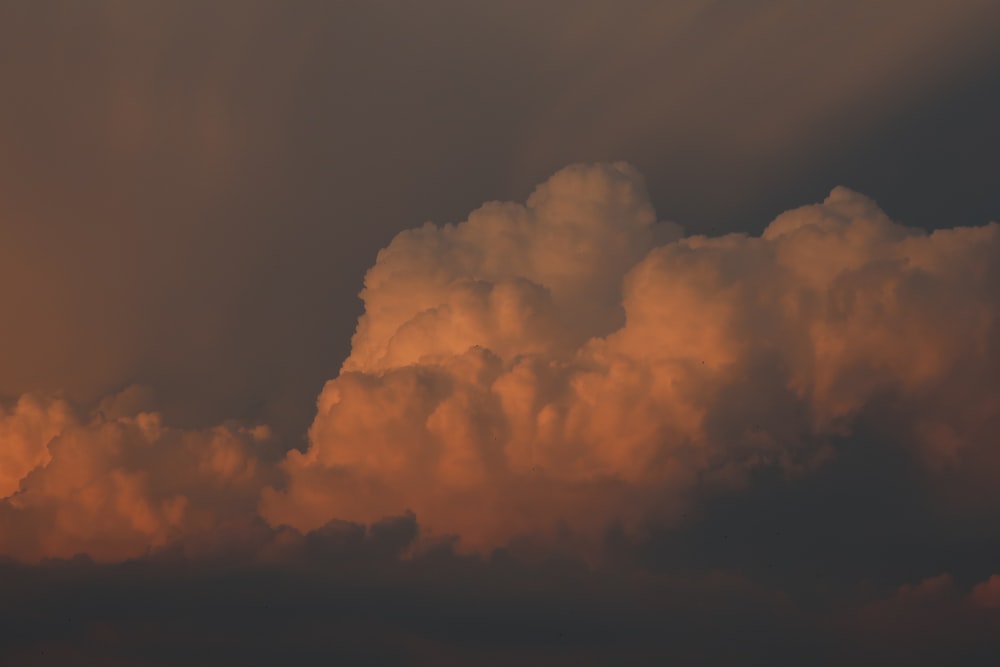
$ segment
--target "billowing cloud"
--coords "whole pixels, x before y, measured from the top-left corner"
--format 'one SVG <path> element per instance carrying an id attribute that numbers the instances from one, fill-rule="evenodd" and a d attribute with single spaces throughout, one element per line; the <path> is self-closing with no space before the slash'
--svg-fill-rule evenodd
<path id="1" fill-rule="evenodd" d="M 74 421 L 70 407 L 62 401 L 43 402 L 32 396 L 26 395 L 20 398 L 12 408 L 6 410 L 0 405 L 0 440 L 3 444 L 0 454 L 0 497 L 5 498 L 16 492 L 22 479 L 32 470 L 49 462 L 51 457 L 47 444 Z"/>
<path id="2" fill-rule="evenodd" d="M 253 516 L 258 490 L 268 480 L 257 460 L 257 449 L 270 436 L 266 427 L 249 428 L 228 424 L 194 432 L 168 428 L 156 412 L 131 412 L 137 392 L 130 390 L 102 402 L 101 409 L 82 419 L 63 401 L 23 396 L 14 408 L 2 417 L 4 498 L 0 502 L 0 542 L 3 554 L 26 560 L 54 557 L 68 558 L 81 553 L 106 562 L 142 556 L 186 536 L 209 533 L 229 521 L 244 521 Z"/>
<path id="3" fill-rule="evenodd" d="M 525 205 L 490 203 L 459 224 L 404 231 L 382 252 L 366 276 L 363 314 L 342 372 L 321 393 L 307 451 L 291 451 L 283 464 L 288 486 L 264 491 L 260 512 L 270 522 L 310 530 L 335 518 L 366 522 L 412 509 L 431 533 L 457 533 L 470 548 L 496 547 L 517 536 L 573 534 L 595 538 L 614 523 L 632 531 L 675 516 L 705 489 L 738 486 L 756 466 L 780 466 L 789 474 L 800 474 L 836 455 L 830 439 L 847 434 L 864 410 L 885 409 L 886 436 L 900 439 L 930 471 L 960 470 L 994 456 L 985 437 L 998 422 L 996 281 L 1000 248 L 1000 224 L 926 232 L 896 224 L 865 196 L 838 187 L 822 203 L 789 211 L 772 222 L 761 236 L 681 237 L 675 224 L 657 223 L 639 174 L 626 164 L 570 166 L 539 187 Z"/>
<path id="4" fill-rule="evenodd" d="M 591 337 L 608 333 L 622 325 L 621 277 L 661 239 L 680 238 L 679 226 L 658 224 L 640 175 L 626 163 L 602 167 L 572 166 L 558 173 L 532 194 L 526 206 L 495 202 L 484 205 L 461 224 L 438 227 L 431 224 L 401 233 L 383 250 L 366 276 L 362 296 L 367 306 L 353 340 L 352 351 L 343 368 L 347 371 L 373 372 L 406 366 L 436 355 L 455 356 L 478 344 L 507 359 L 526 354 L 557 355 L 559 350 L 574 349 Z"/>
<path id="5" fill-rule="evenodd" d="M 961 489 L 961 498 L 981 505 L 1000 461 L 989 437 L 999 426 L 997 289 L 1000 224 L 927 232 L 896 224 L 865 196 L 838 187 L 821 203 L 789 211 L 775 219 L 761 235 L 684 236 L 676 224 L 657 221 L 640 173 L 625 163 L 570 166 L 543 183 L 524 204 L 490 202 L 459 224 L 423 227 L 401 233 L 380 253 L 361 294 L 366 306 L 340 374 L 324 386 L 305 450 L 290 449 L 276 467 L 270 430 L 229 423 L 194 430 L 166 425 L 149 390 L 133 387 L 84 411 L 64 401 L 27 394 L 0 412 L 0 539 L 5 554 L 28 560 L 86 553 L 101 561 L 137 557 L 181 543 L 190 552 L 209 553 L 228 540 L 272 545 L 260 553 L 280 554 L 334 520 L 369 526 L 388 516 L 416 515 L 424 539 L 456 535 L 464 549 L 485 550 L 526 539 L 590 552 L 613 527 L 635 537 L 656 526 L 671 525 L 708 494 L 743 488 L 753 470 L 767 467 L 802 476 L 837 456 L 836 438 L 851 434 L 860 417 L 875 411 L 882 438 L 898 445 L 931 477 Z"/>

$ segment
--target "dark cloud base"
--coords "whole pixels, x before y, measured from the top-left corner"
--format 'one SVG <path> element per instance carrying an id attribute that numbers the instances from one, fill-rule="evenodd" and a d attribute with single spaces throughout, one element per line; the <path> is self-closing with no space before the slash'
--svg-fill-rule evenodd
<path id="1" fill-rule="evenodd" d="M 841 552 L 826 550 L 810 586 L 801 582 L 808 560 L 793 546 L 809 543 L 808 530 L 784 541 L 767 536 L 762 520 L 790 533 L 798 526 L 794 511 L 776 512 L 788 491 L 763 482 L 751 493 L 744 516 L 730 516 L 731 522 L 750 521 L 732 535 L 745 559 L 727 563 L 727 548 L 706 544 L 699 563 L 692 553 L 682 568 L 668 545 L 699 542 L 684 532 L 656 535 L 644 544 L 617 543 L 616 556 L 596 568 L 572 557 L 533 557 L 516 544 L 485 557 L 459 555 L 447 541 L 415 551 L 420 526 L 413 515 L 384 520 L 370 527 L 338 522 L 298 538 L 275 562 L 261 562 L 279 531 L 263 530 L 237 553 L 188 559 L 175 550 L 116 565 L 96 565 L 84 557 L 29 566 L 8 562 L 1 564 L 0 663 L 14 665 L 84 665 L 232 667 L 250 665 L 658 665 L 811 664 L 992 665 L 1000 651 L 1000 609 L 974 610 L 963 600 L 968 587 L 947 577 L 917 585 L 915 593 L 873 569 L 874 578 L 857 577 Z M 850 549 L 858 535 L 829 524 L 830 543 L 843 538 Z M 888 530 L 869 544 L 868 559 L 898 536 Z M 711 515 L 687 533 L 719 533 Z M 754 568 L 754 549 L 768 564 Z"/>

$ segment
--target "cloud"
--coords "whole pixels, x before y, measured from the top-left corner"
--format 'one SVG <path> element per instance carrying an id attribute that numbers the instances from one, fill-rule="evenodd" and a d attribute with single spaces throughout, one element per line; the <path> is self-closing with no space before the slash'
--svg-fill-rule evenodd
<path id="1" fill-rule="evenodd" d="M 257 450 L 269 437 L 268 428 L 223 425 L 208 429 L 184 431 L 165 426 L 157 413 L 128 411 L 142 391 L 130 390 L 102 402 L 103 409 L 81 420 L 64 401 L 22 397 L 2 422 L 6 459 L 2 468 L 6 496 L 0 503 L 0 543 L 4 554 L 28 561 L 85 554 L 99 561 L 117 561 L 142 556 L 185 537 L 214 531 L 226 523 L 252 517 L 260 486 L 268 481 L 266 469 L 257 463 Z"/>
<path id="2" fill-rule="evenodd" d="M 932 489 L 941 480 L 963 482 L 973 503 L 989 506 L 996 460 L 990 437 L 996 423 L 998 225 L 927 232 L 894 224 L 869 198 L 838 187 L 825 201 L 780 215 L 761 236 L 683 237 L 676 225 L 656 221 L 639 174 L 626 164 L 572 166 L 542 185 L 525 205 L 490 203 L 463 224 L 404 232 L 381 253 L 367 278 L 354 350 L 320 396 L 308 448 L 272 466 L 269 429 L 230 422 L 196 430 L 167 426 L 150 389 L 133 386 L 85 410 L 64 400 L 26 394 L 0 411 L 0 555 L 37 564 L 32 568 L 0 559 L 0 580 L 11 593 L 0 609 L 9 637 L 0 641 L 0 661 L 56 665 L 76 658 L 106 664 L 245 664 L 249 660 L 319 664 L 375 659 L 394 664 L 604 664 L 616 661 L 730 664 L 750 656 L 777 664 L 803 664 L 821 654 L 840 663 L 975 664 L 976 655 L 996 652 L 998 576 L 965 585 L 949 573 L 882 591 L 840 591 L 856 557 L 865 572 L 885 564 L 867 551 L 892 532 L 880 527 L 853 535 L 837 523 L 857 521 L 841 506 L 818 518 L 808 506 L 790 523 L 769 525 L 759 503 L 741 517 L 746 539 L 713 545 L 726 556 L 657 566 L 642 532 L 678 521 L 719 489 L 738 493 L 761 468 L 797 478 L 778 502 L 799 503 L 815 472 L 842 455 L 837 443 L 864 422 L 919 467 Z M 864 490 L 858 505 L 886 500 L 842 474 L 833 500 Z M 765 556 L 804 570 L 784 581 L 753 565 Z M 690 535 L 666 529 L 657 538 L 671 552 L 688 547 Z M 846 537 L 861 554 L 808 555 Z M 873 454 L 850 462 L 873 487 Z M 935 532 L 918 512 L 916 529 L 944 541 L 961 532 Z M 819 522 L 826 541 L 794 528 L 797 520 Z M 796 533 L 761 553 L 773 527 Z M 621 550 L 596 569 L 590 556 L 601 547 Z M 949 553 L 935 548 L 917 567 Z"/>
<path id="3" fill-rule="evenodd" d="M 341 374 L 322 389 L 307 451 L 291 451 L 282 465 L 288 487 L 264 489 L 260 512 L 270 522 L 311 530 L 335 518 L 367 523 L 412 509 L 430 534 L 458 534 L 468 548 L 489 549 L 522 535 L 577 535 L 592 543 L 614 524 L 638 535 L 647 525 L 672 521 L 706 490 L 739 487 L 756 467 L 777 466 L 789 474 L 802 474 L 836 455 L 831 439 L 849 434 L 862 411 L 884 404 L 886 433 L 904 444 L 931 472 L 961 471 L 993 456 L 987 436 L 996 425 L 998 343 L 996 295 L 1000 224 L 926 232 L 893 223 L 869 198 L 840 187 L 821 203 L 789 211 L 775 219 L 761 236 L 682 237 L 674 224 L 656 222 L 640 175 L 626 164 L 569 166 L 537 189 L 525 205 L 490 203 L 460 224 L 403 231 L 380 254 L 365 279 L 365 309 Z"/>
<path id="4" fill-rule="evenodd" d="M 725 664 L 755 636 L 775 637 L 804 628 L 787 597 L 736 576 L 711 573 L 675 578 L 630 570 L 593 572 L 577 559 L 560 558 L 529 565 L 502 551 L 489 557 L 459 555 L 446 546 L 400 558 L 399 550 L 412 536 L 413 518 L 399 517 L 369 528 L 343 523 L 303 536 L 307 547 L 283 560 L 249 564 L 153 561 L 120 565 L 97 565 L 79 560 L 29 567 L 0 563 L 0 582 L 10 594 L 0 601 L 0 620 L 8 630 L 0 639 L 0 660 L 20 664 L 58 664 L 70 657 L 101 664 L 176 664 L 237 665 L 255 662 L 276 663 L 293 655 L 296 664 L 502 664 L 607 664 L 623 654 L 633 662 L 664 662 L 697 656 L 706 664 Z M 794 654 L 803 635 L 797 634 L 778 654 Z M 716 642 L 721 623 L 733 643 Z"/>
<path id="5" fill-rule="evenodd" d="M 914 583 L 904 584 L 888 594 L 870 601 L 849 613 L 846 622 L 859 646 L 886 658 L 921 664 L 931 664 L 942 659 L 960 659 L 961 664 L 989 664 L 983 659 L 988 655 L 995 655 L 997 632 L 1000 628 L 1000 616 L 994 603 L 996 574 L 985 581 L 974 584 L 970 592 L 963 591 L 951 574 L 945 573 Z"/>
<path id="6" fill-rule="evenodd" d="M 47 404 L 30 395 L 21 397 L 11 409 L 7 410 L 0 406 L 0 440 L 3 444 L 0 454 L 0 497 L 5 498 L 16 492 L 22 479 L 32 470 L 49 462 L 51 458 L 47 444 L 73 422 L 74 418 L 69 406 L 63 401 L 54 401 Z"/>
<path id="7" fill-rule="evenodd" d="M 984 609 L 996 611 L 1000 608 L 1000 575 L 991 575 L 986 581 L 975 584 L 969 596 L 969 601 L 973 604 Z"/>
<path id="8" fill-rule="evenodd" d="M 456 536 L 461 548 L 485 552 L 514 543 L 595 555 L 611 530 L 636 538 L 677 523 L 709 495 L 746 488 L 755 470 L 770 469 L 791 477 L 806 475 L 838 456 L 838 443 L 864 419 L 919 466 L 933 487 L 973 508 L 997 509 L 989 491 L 1000 460 L 989 436 L 1000 426 L 996 288 L 1000 262 L 1000 224 L 926 232 L 896 224 L 865 196 L 837 187 L 824 201 L 780 214 L 761 235 L 685 236 L 676 224 L 657 221 L 640 174 L 626 163 L 571 165 L 537 188 L 525 204 L 492 202 L 473 212 L 464 223 L 405 230 L 380 252 L 361 293 L 365 307 L 342 371 L 323 388 L 304 451 L 277 444 L 268 428 L 232 423 L 183 429 L 166 424 L 150 389 L 134 386 L 100 401 L 91 410 L 28 393 L 0 412 L 0 530 L 5 554 L 28 560 L 84 554 L 111 562 L 176 548 L 207 556 L 266 542 L 275 554 L 336 520 L 365 525 L 412 512 L 420 521 L 422 541 Z"/>
<path id="9" fill-rule="evenodd" d="M 623 275 L 660 239 L 679 238 L 681 229 L 675 225 L 658 225 L 641 176 L 627 163 L 599 167 L 579 165 L 562 170 L 531 195 L 526 206 L 497 202 L 486 204 L 461 224 L 437 227 L 429 223 L 420 228 L 402 232 L 383 250 L 366 276 L 362 298 L 367 304 L 343 370 L 371 372 L 408 365 L 436 352 L 451 357 L 477 344 L 508 358 L 522 354 L 553 353 L 556 348 L 578 345 L 594 335 L 603 335 L 620 326 L 622 317 L 619 284 Z"/>

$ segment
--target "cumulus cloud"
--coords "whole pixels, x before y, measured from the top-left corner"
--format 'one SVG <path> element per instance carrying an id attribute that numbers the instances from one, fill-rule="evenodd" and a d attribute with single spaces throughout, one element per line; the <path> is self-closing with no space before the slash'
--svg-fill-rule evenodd
<path id="1" fill-rule="evenodd" d="M 4 554 L 27 560 L 66 558 L 82 553 L 103 561 L 116 561 L 144 555 L 188 535 L 211 531 L 223 523 L 252 516 L 259 488 L 267 482 L 266 471 L 257 463 L 256 450 L 269 436 L 268 429 L 226 425 L 195 431 L 183 431 L 166 427 L 156 412 L 131 412 L 140 392 L 128 390 L 101 403 L 103 409 L 81 419 L 65 401 L 23 396 L 14 408 L 2 416 L 4 500 L 0 501 L 0 543 Z"/>
<path id="2" fill-rule="evenodd" d="M 961 468 L 989 451 L 984 437 L 996 424 L 1000 388 L 989 370 L 997 366 L 996 287 L 1000 224 L 926 232 L 896 224 L 865 196 L 840 187 L 821 203 L 786 212 L 759 236 L 681 237 L 679 227 L 656 221 L 640 175 L 625 163 L 570 166 L 539 187 L 524 205 L 489 203 L 458 225 L 427 226 L 398 234 L 369 271 L 361 295 L 366 306 L 341 374 L 323 388 L 306 452 L 291 451 L 282 466 L 289 484 L 264 490 L 260 513 L 270 522 L 311 530 L 335 518 L 366 522 L 412 509 L 431 532 L 457 534 L 472 548 L 494 547 L 520 535 L 569 533 L 595 537 L 614 523 L 636 532 L 650 521 L 670 520 L 705 488 L 738 486 L 752 468 L 772 464 L 798 475 L 835 455 L 830 439 L 849 433 L 862 411 L 885 403 L 890 428 L 933 471 Z"/>
<path id="3" fill-rule="evenodd" d="M 73 421 L 73 415 L 68 405 L 63 401 L 43 402 L 32 396 L 24 395 L 9 410 L 0 405 L 0 442 L 4 443 L 0 451 L 0 497 L 5 498 L 16 492 L 23 477 L 32 470 L 49 462 L 51 457 L 47 444 Z"/>
<path id="4" fill-rule="evenodd" d="M 181 543 L 196 553 L 218 551 L 227 539 L 269 545 L 278 554 L 334 520 L 369 526 L 388 516 L 416 515 L 423 538 L 458 535 L 462 549 L 486 550 L 524 539 L 589 551 L 612 527 L 637 537 L 652 526 L 671 525 L 708 493 L 741 488 L 755 469 L 767 467 L 802 476 L 838 455 L 835 443 L 874 409 L 885 438 L 904 447 L 931 477 L 955 481 L 979 504 L 1000 461 L 989 436 L 1000 426 L 996 287 L 1000 270 L 1000 224 L 926 232 L 896 224 L 865 196 L 839 187 L 823 201 L 777 217 L 761 235 L 684 236 L 676 224 L 657 221 L 639 172 L 622 163 L 570 166 L 540 186 L 524 204 L 489 202 L 460 223 L 401 232 L 378 256 L 361 293 L 365 308 L 341 372 L 322 389 L 305 451 L 292 449 L 276 467 L 264 453 L 276 447 L 267 428 L 229 424 L 195 430 L 166 425 L 149 390 L 135 387 L 102 401 L 89 414 L 61 401 L 26 395 L 0 413 L 0 535 L 3 553 L 29 560 L 86 553 L 99 560 L 128 559 Z"/>
<path id="5" fill-rule="evenodd" d="M 435 356 L 455 356 L 478 344 L 508 359 L 521 354 L 552 355 L 575 347 L 592 336 L 606 334 L 619 327 L 623 318 L 619 284 L 623 275 L 661 238 L 680 237 L 680 229 L 673 225 L 658 225 L 640 175 L 627 163 L 602 167 L 573 166 L 559 172 L 531 195 L 526 206 L 495 202 L 484 205 L 460 225 L 428 225 L 400 233 L 379 255 L 375 265 L 367 272 L 362 298 L 367 304 L 343 370 L 369 372 L 401 367 Z"/>

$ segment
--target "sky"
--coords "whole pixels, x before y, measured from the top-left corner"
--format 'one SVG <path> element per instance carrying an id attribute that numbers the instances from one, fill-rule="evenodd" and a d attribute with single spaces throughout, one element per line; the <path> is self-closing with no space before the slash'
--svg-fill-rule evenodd
<path id="1" fill-rule="evenodd" d="M 509 2 L 44 0 L 0 3 L 0 664 L 146 667 L 255 665 L 996 664 L 1000 633 L 1000 316 L 1000 6 L 987 0 L 921 1 L 534 0 Z"/>

